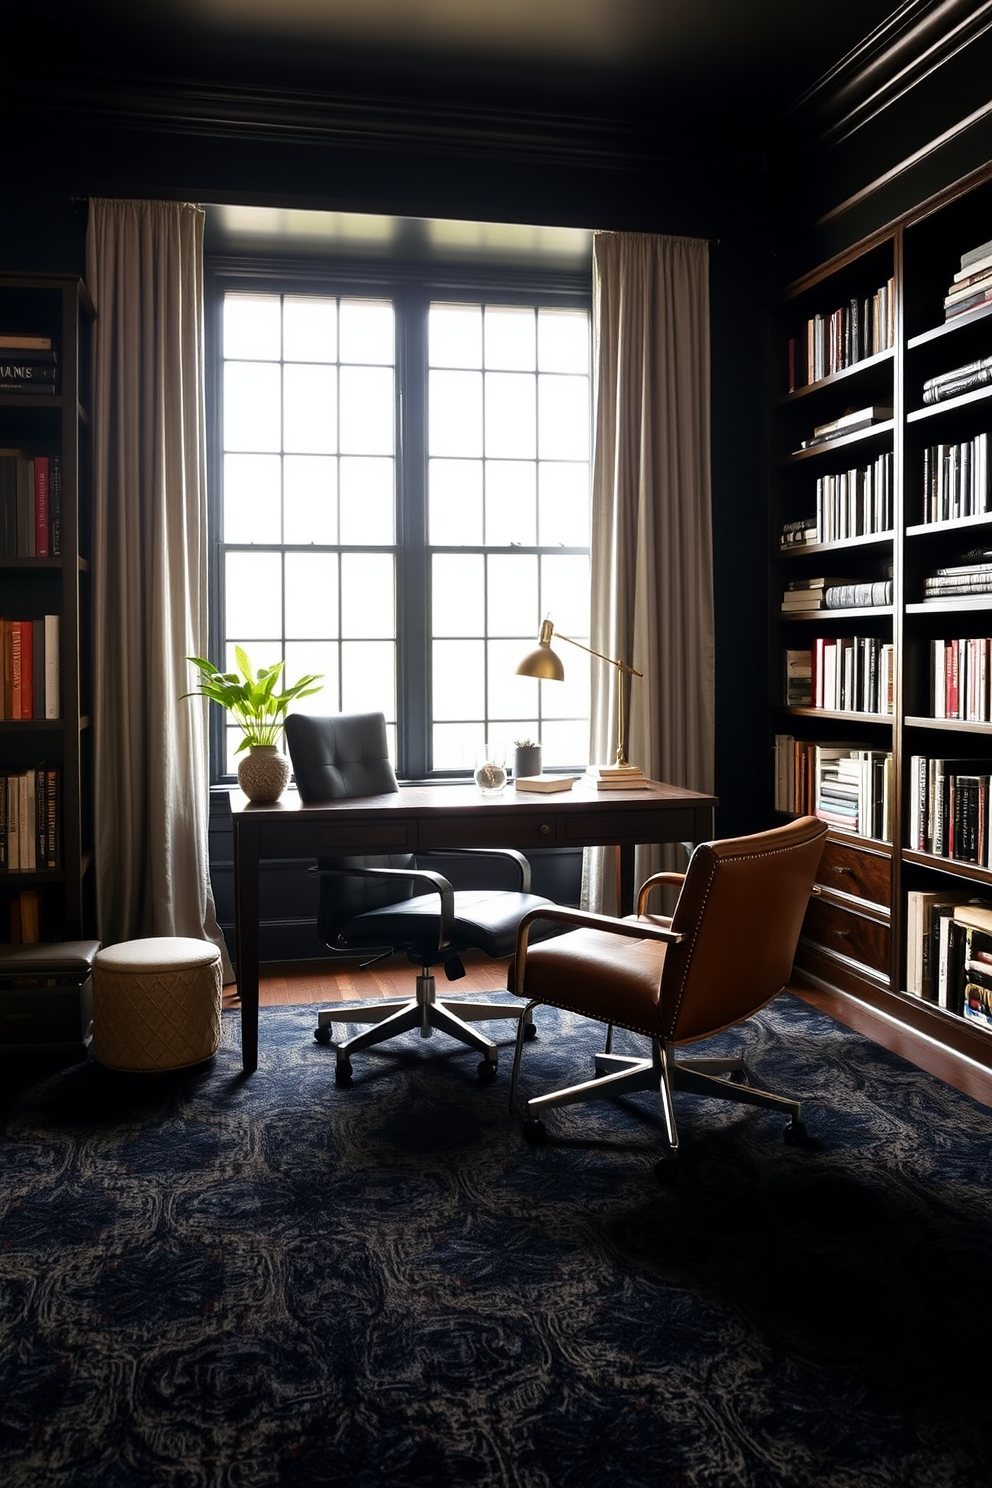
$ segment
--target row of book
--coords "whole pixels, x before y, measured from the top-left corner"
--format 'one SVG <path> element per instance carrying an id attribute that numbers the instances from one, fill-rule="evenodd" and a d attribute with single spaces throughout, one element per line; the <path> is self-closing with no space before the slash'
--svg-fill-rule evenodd
<path id="1" fill-rule="evenodd" d="M 0 332 L 0 394 L 12 393 L 53 394 L 57 391 L 57 355 L 48 336 Z"/>
<path id="2" fill-rule="evenodd" d="M 924 579 L 924 600 L 939 600 L 949 597 L 992 592 L 992 548 L 976 548 L 963 555 L 962 563 L 938 567 Z"/>
<path id="3" fill-rule="evenodd" d="M 816 515 L 817 541 L 835 541 L 891 531 L 893 524 L 893 455 L 890 451 L 881 454 L 871 465 L 819 477 L 816 483 Z"/>
<path id="4" fill-rule="evenodd" d="M 54 614 L 32 619 L 11 619 L 0 616 L 0 721 L 54 720 L 60 718 L 60 616 Z"/>
<path id="5" fill-rule="evenodd" d="M 781 610 L 785 613 L 824 609 L 868 608 L 890 606 L 893 600 L 893 582 L 891 578 L 869 581 L 852 581 L 823 577 L 791 580 L 782 598 Z"/>
<path id="6" fill-rule="evenodd" d="M 928 524 L 981 514 L 992 510 L 992 490 L 990 484 L 989 435 L 984 432 L 961 443 L 940 443 L 926 448 L 923 453 L 923 521 Z"/>
<path id="7" fill-rule="evenodd" d="M 954 276 L 944 300 L 945 322 L 953 319 L 957 316 L 992 302 L 992 239 L 980 244 L 961 255 L 959 270 Z"/>
<path id="8" fill-rule="evenodd" d="M 21 449 L 0 449 L 0 557 L 43 557 L 60 555 L 61 551 L 62 469 L 60 456 L 45 454 L 30 455 Z"/>
<path id="9" fill-rule="evenodd" d="M 857 363 L 894 345 L 894 281 L 891 277 L 870 296 L 855 297 L 827 314 L 815 314 L 807 320 L 804 335 L 797 341 L 793 337 L 788 344 L 788 388 L 790 392 L 803 385 L 809 385 Z"/>
<path id="10" fill-rule="evenodd" d="M 883 716 L 892 714 L 894 685 L 894 646 L 878 637 L 818 637 L 810 648 L 787 649 L 785 654 L 786 674 L 786 705 L 792 707 L 811 707 L 833 712 L 849 712 Z"/>
<path id="11" fill-rule="evenodd" d="M 980 902 L 960 902 L 960 890 L 955 893 L 909 891 L 907 898 L 907 992 L 985 1027 L 992 1027 L 992 905 Z"/>
<path id="12" fill-rule="evenodd" d="M 61 781 L 58 766 L 40 765 L 36 768 L 0 775 L 0 871 L 9 873 L 57 871 L 61 866 Z"/>
<path id="13" fill-rule="evenodd" d="M 992 722 L 990 706 L 990 682 L 992 678 L 992 639 L 979 637 L 965 638 L 936 638 L 931 641 L 931 713 L 934 718 L 974 722 Z"/>
<path id="14" fill-rule="evenodd" d="M 987 357 L 933 376 L 926 380 L 923 387 L 923 404 L 933 405 L 989 385 L 992 381 L 992 357 Z"/>
<path id="15" fill-rule="evenodd" d="M 907 844 L 911 849 L 939 857 L 986 867 L 990 866 L 989 831 L 990 781 L 992 777 L 992 758 L 943 758 L 915 755 L 909 761 L 910 788 Z"/>
<path id="16" fill-rule="evenodd" d="M 775 738 L 775 800 L 777 810 L 795 814 L 815 814 L 835 829 L 891 843 L 894 799 L 893 784 L 893 758 L 890 752 L 866 749 L 855 745 L 825 745 L 779 733 Z"/>

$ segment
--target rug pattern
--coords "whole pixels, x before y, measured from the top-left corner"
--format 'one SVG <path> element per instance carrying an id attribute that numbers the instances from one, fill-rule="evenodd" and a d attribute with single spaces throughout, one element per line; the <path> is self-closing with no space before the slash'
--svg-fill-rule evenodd
<path id="1" fill-rule="evenodd" d="M 992 1433 L 979 1360 L 992 1338 L 991 1112 L 786 995 L 738 1032 L 713 1041 L 714 1051 L 746 1046 L 758 1081 L 800 1096 L 817 1146 L 804 1152 L 782 1142 L 780 1116 L 680 1094 L 681 1182 L 665 1190 L 651 1176 L 661 1127 L 650 1095 L 550 1113 L 546 1147 L 530 1150 L 507 1103 L 511 1047 L 505 1043 L 497 1083 L 480 1085 L 472 1052 L 411 1035 L 356 1059 L 352 1088 L 335 1087 L 333 1052 L 314 1044 L 312 1009 L 262 1010 L 259 1072 L 242 1077 L 237 1016 L 226 1013 L 222 1051 L 207 1069 L 151 1080 L 111 1075 L 89 1062 L 50 1071 L 9 1071 L 0 1165 L 0 1483 L 22 1488 L 266 1488 L 270 1485 L 497 1485 L 508 1488 L 798 1488 L 986 1488 L 992 1480 Z M 525 1095 L 588 1076 L 596 1030 L 548 1008 L 523 1058 Z"/>

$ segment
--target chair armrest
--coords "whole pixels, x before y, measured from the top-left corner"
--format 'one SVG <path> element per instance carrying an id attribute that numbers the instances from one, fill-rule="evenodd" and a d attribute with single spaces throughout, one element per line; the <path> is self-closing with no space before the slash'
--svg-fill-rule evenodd
<path id="1" fill-rule="evenodd" d="M 658 940 L 671 944 L 681 943 L 685 935 L 655 925 L 651 922 L 617 918 L 591 912 L 555 906 L 534 908 L 524 915 L 518 927 L 515 954 L 515 984 L 518 988 L 523 985 L 530 926 L 537 921 L 544 920 L 573 927 L 597 929 L 629 938 Z"/>
<path id="2" fill-rule="evenodd" d="M 313 867 L 309 870 L 309 875 L 314 877 L 329 876 L 349 877 L 394 878 L 423 882 L 440 896 L 438 950 L 444 950 L 451 944 L 454 924 L 454 890 L 449 881 L 440 874 L 421 869 L 398 869 L 378 867 L 350 867 L 341 869 Z"/>
<path id="3" fill-rule="evenodd" d="M 639 889 L 637 897 L 636 912 L 638 916 L 644 915 L 647 901 L 653 888 L 664 885 L 681 887 L 685 878 L 685 873 L 669 871 L 663 871 L 655 874 L 646 879 Z"/>
<path id="4" fill-rule="evenodd" d="M 418 861 L 437 857 L 478 856 L 503 859 L 511 861 L 517 866 L 519 877 L 519 891 L 525 893 L 531 892 L 531 866 L 525 856 L 517 850 L 501 848 L 459 848 L 455 849 L 441 849 L 417 852 Z"/>

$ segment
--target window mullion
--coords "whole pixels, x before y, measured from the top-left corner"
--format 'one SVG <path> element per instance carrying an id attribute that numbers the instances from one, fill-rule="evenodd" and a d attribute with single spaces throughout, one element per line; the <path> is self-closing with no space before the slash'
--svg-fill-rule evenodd
<path id="1" fill-rule="evenodd" d="M 397 518 L 398 770 L 403 777 L 421 778 L 428 773 L 430 764 L 429 721 L 431 630 L 429 607 L 429 557 L 427 543 L 426 470 L 427 299 L 423 291 L 408 285 L 397 297 L 399 425 L 397 471 Z"/>

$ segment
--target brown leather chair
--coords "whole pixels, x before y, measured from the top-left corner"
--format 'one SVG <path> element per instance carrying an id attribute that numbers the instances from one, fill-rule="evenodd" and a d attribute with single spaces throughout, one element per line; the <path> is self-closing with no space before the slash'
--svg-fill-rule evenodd
<path id="1" fill-rule="evenodd" d="M 780 1110 L 791 1116 L 785 1131 L 787 1140 L 805 1140 L 799 1102 L 755 1088 L 743 1059 L 705 1058 L 674 1060 L 677 1046 L 707 1038 L 746 1019 L 772 999 L 786 984 L 828 828 L 816 817 L 804 817 L 784 826 L 749 836 L 701 844 L 694 850 L 685 874 L 660 873 L 647 880 L 638 893 L 637 915 L 623 920 L 561 908 L 537 909 L 522 920 L 508 986 L 527 1001 L 520 1027 L 530 1023 L 534 1006 L 548 1003 L 609 1025 L 605 1053 L 595 1055 L 596 1079 L 527 1100 L 525 1135 L 538 1142 L 546 1135 L 539 1115 L 549 1108 L 644 1090 L 659 1091 L 669 1150 L 656 1169 L 660 1179 L 674 1178 L 679 1143 L 671 1093 L 675 1088 Z M 651 1053 L 641 1058 L 611 1053 L 614 1024 L 651 1039 Z M 650 891 L 662 884 L 681 886 L 672 918 L 646 913 Z M 541 919 L 578 927 L 532 948 L 528 943 L 531 930 Z M 516 1043 L 510 1100 L 516 1101 L 523 1037 Z"/>

